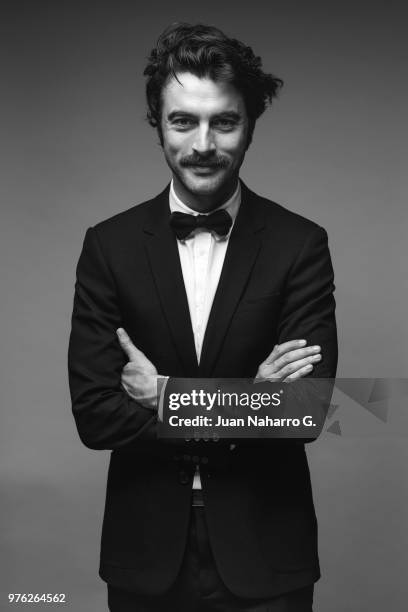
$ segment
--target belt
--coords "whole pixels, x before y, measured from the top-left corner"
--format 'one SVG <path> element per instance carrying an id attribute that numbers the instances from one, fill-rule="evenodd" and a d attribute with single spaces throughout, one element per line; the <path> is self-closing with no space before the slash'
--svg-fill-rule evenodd
<path id="1" fill-rule="evenodd" d="M 202 491 L 201 489 L 192 489 L 192 506 L 195 507 L 202 507 L 204 506 L 204 502 L 203 498 Z"/>

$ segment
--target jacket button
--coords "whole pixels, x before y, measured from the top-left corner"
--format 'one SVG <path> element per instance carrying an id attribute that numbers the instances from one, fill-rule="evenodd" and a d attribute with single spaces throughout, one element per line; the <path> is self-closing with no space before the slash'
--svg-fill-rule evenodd
<path id="1" fill-rule="evenodd" d="M 201 460 L 202 464 L 208 464 L 208 457 L 204 456 Z"/>
<path id="2" fill-rule="evenodd" d="M 195 454 L 192 458 L 193 463 L 195 464 L 199 464 L 200 462 L 200 457 L 196 455 Z"/>
<path id="3" fill-rule="evenodd" d="M 179 482 L 184 485 L 188 484 L 190 480 L 189 476 L 187 472 L 183 470 L 182 469 L 179 473 Z"/>

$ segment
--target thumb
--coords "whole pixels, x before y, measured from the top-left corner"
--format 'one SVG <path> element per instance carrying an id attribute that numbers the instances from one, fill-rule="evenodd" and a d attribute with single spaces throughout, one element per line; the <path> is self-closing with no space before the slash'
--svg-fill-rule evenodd
<path id="1" fill-rule="evenodd" d="M 146 358 L 144 354 L 134 345 L 126 331 L 122 328 L 118 328 L 116 331 L 119 342 L 121 347 L 124 351 L 128 357 L 129 361 L 135 361 L 141 358 Z"/>

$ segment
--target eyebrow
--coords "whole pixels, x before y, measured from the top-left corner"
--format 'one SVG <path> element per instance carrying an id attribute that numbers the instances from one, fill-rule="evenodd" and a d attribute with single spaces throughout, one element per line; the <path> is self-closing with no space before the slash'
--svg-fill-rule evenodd
<path id="1" fill-rule="evenodd" d="M 217 113 L 211 117 L 211 120 L 218 119 L 229 119 L 237 122 L 243 117 L 238 112 L 234 111 L 222 111 L 224 112 Z M 193 113 L 186 111 L 176 110 L 171 112 L 168 116 L 168 120 L 171 121 L 179 117 L 188 117 L 195 118 L 198 116 Z"/>

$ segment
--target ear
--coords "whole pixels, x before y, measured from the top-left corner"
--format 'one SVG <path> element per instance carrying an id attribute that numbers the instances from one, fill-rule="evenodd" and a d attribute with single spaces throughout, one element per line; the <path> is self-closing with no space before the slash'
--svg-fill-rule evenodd
<path id="1" fill-rule="evenodd" d="M 246 145 L 245 151 L 247 151 L 248 150 L 250 145 L 252 142 L 253 135 L 255 127 L 255 122 L 251 123 L 249 123 L 248 128 L 247 140 Z"/>
<path id="2" fill-rule="evenodd" d="M 247 140 L 245 148 L 245 151 L 248 151 L 250 145 L 252 141 L 252 137 L 254 133 L 254 130 L 255 126 L 251 127 L 253 128 L 248 129 L 248 133 Z"/>
<path id="3" fill-rule="evenodd" d="M 156 129 L 157 129 L 157 133 L 159 138 L 159 143 L 162 149 L 163 147 L 163 135 L 161 127 L 161 126 L 158 122 Z"/>

